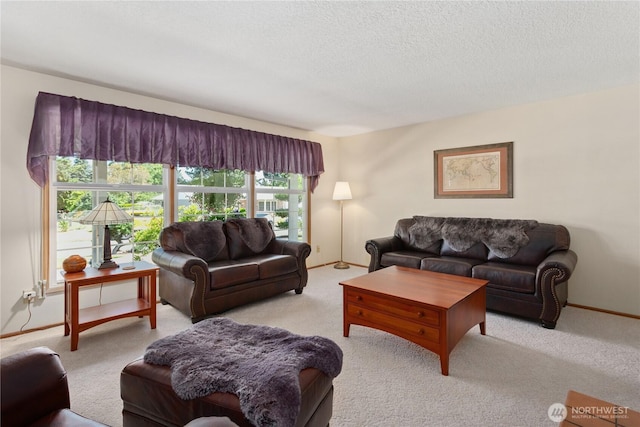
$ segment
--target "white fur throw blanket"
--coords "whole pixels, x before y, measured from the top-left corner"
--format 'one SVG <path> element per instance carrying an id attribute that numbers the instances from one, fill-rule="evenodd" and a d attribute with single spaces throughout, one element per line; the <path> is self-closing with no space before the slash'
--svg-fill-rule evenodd
<path id="1" fill-rule="evenodd" d="M 326 338 L 317 336 L 300 336 L 283 329 L 260 325 L 249 325 L 239 324 L 228 318 L 209 318 L 177 334 L 157 340 L 147 347 L 144 357 L 146 363 L 170 366 L 172 386 L 177 395 L 185 400 L 205 396 L 214 392 L 229 392 L 238 396 L 243 415 L 257 426 L 271 426 L 290 427 L 294 426 L 300 409 L 301 397 L 299 374 L 301 370 L 310 367 L 317 368 L 333 379 L 341 372 L 343 353 L 336 343 Z"/>

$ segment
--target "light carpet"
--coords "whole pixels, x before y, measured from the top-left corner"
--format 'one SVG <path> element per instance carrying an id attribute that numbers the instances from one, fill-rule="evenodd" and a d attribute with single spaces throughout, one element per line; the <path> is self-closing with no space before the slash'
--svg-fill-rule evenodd
<path id="1" fill-rule="evenodd" d="M 495 313 L 487 313 L 487 335 L 482 337 L 477 326 L 471 329 L 451 352 L 449 376 L 441 376 L 438 356 L 412 343 L 384 332 L 352 324 L 349 338 L 342 337 L 342 289 L 338 281 L 365 274 L 367 269 L 357 267 L 339 271 L 329 266 L 309 270 L 309 282 L 301 296 L 291 292 L 257 303 L 229 311 L 223 315 L 241 323 L 262 324 L 284 328 L 301 335 L 320 335 L 334 340 L 344 351 L 343 371 L 334 381 L 335 390 L 332 427 L 394 426 L 405 427 L 441 426 L 556 426 L 546 415 L 550 404 L 564 402 L 569 389 L 638 410 L 640 406 L 640 322 L 633 319 L 571 307 L 564 308 L 555 330 L 544 329 L 535 322 Z M 0 340 L 0 355 L 5 356 L 34 346 L 47 346 L 59 353 L 69 376 L 72 409 L 85 416 L 115 427 L 122 425 L 119 374 L 127 363 L 142 355 L 147 345 L 160 338 L 192 326 L 190 320 L 171 306 L 158 305 L 157 330 L 149 329 L 148 318 L 127 318 L 107 323 L 80 333 L 78 351 L 69 351 L 70 337 L 64 337 L 62 326 Z"/>

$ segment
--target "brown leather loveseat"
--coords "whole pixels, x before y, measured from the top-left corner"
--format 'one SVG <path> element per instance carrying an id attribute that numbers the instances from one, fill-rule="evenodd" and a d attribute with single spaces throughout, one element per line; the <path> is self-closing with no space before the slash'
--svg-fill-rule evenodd
<path id="1" fill-rule="evenodd" d="M 369 240 L 365 245 L 366 251 L 371 255 L 369 272 L 393 265 L 402 266 L 488 280 L 487 291 L 487 308 L 493 310 L 539 320 L 544 327 L 553 329 L 568 296 L 568 281 L 577 264 L 577 256 L 570 248 L 570 236 L 568 230 L 562 225 L 545 224 L 530 220 L 414 216 L 397 221 L 393 236 Z"/>
<path id="2" fill-rule="evenodd" d="M 160 247 L 153 252 L 152 259 L 160 268 L 159 277 L 159 295 L 162 303 L 171 305 L 188 315 L 194 323 L 210 315 L 220 313 L 232 308 L 292 290 L 299 295 L 307 283 L 306 258 L 310 255 L 311 249 L 309 243 L 277 239 L 267 218 L 242 218 L 223 221 L 189 222 L 177 222 L 164 229 L 160 236 Z"/>

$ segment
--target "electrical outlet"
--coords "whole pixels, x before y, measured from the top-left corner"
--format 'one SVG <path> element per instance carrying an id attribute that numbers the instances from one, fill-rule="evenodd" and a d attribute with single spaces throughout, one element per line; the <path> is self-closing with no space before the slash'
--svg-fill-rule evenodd
<path id="1" fill-rule="evenodd" d="M 24 290 L 23 293 L 23 299 L 25 302 L 34 300 L 36 296 L 36 292 L 32 290 Z"/>

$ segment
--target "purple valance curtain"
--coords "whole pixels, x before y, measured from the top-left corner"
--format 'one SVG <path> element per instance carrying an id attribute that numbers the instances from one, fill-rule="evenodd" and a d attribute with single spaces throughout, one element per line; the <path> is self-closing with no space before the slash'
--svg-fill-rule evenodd
<path id="1" fill-rule="evenodd" d="M 150 163 L 219 169 L 237 169 L 247 171 L 262 171 L 276 173 L 297 173 L 309 177 L 311 192 L 316 188 L 320 174 L 324 172 L 322 149 L 319 143 L 160 114 L 71 97 L 40 92 L 37 96 L 27 155 L 27 167 L 33 180 L 42 187 L 48 182 L 48 156 L 76 156 L 83 159 L 106 160 L 136 163 Z"/>

